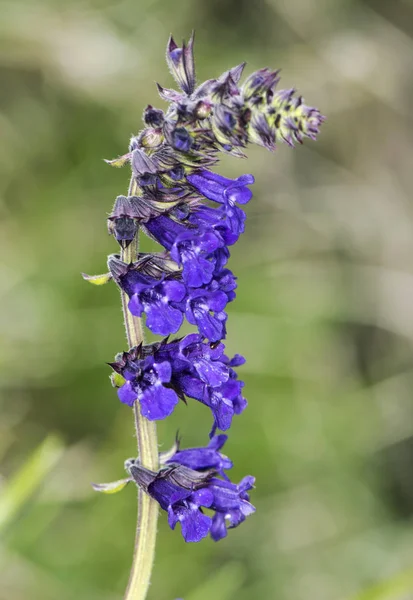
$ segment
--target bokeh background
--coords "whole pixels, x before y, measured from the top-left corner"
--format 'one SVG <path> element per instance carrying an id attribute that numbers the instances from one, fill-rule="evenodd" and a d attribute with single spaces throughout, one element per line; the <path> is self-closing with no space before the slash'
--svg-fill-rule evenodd
<path id="1" fill-rule="evenodd" d="M 250 407 L 234 423 L 226 450 L 235 460 L 234 479 L 255 473 L 257 513 L 222 542 L 185 545 L 179 533 L 169 531 L 164 514 L 160 519 L 158 549 L 149 600 L 250 600 L 405 600 L 413 598 L 413 206 L 411 196 L 413 181 L 413 4 L 411 0 L 244 0 L 179 1 L 99 0 L 0 0 L 0 289 L 1 293 L 0 474 L 0 600 L 116 600 L 122 597 L 132 556 L 136 511 L 135 490 L 131 487 L 113 497 L 93 493 L 89 482 L 122 478 L 124 459 L 135 454 L 132 416 L 109 385 L 107 361 L 126 347 L 117 288 L 111 284 L 98 289 L 84 282 L 79 273 L 104 273 L 107 254 L 117 251 L 104 223 L 115 196 L 127 190 L 128 169 L 113 170 L 102 161 L 125 153 L 130 135 L 140 130 L 142 110 L 148 102 L 163 108 L 153 81 L 173 85 L 164 61 L 164 49 L 171 30 L 178 40 L 196 30 L 196 53 L 199 79 L 210 78 L 247 59 L 247 74 L 262 66 L 283 67 L 281 88 L 294 86 L 328 117 L 319 140 L 293 150 L 281 144 L 274 155 L 251 147 L 248 162 L 225 157 L 220 168 L 228 177 L 251 171 L 256 176 L 255 197 L 248 207 L 248 229 L 233 253 L 231 266 L 239 278 L 238 299 L 229 308 L 229 351 L 242 353 L 249 359 L 243 370 Z M 211 417 L 205 408 L 191 401 L 158 427 L 163 450 L 171 445 L 178 427 L 187 446 L 205 443 Z"/>

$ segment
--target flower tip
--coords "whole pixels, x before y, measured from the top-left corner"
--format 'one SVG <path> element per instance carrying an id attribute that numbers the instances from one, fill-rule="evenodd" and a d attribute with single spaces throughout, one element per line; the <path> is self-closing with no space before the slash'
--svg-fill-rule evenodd
<path id="1" fill-rule="evenodd" d="M 174 51 L 178 46 L 174 40 L 172 34 L 170 34 L 170 35 L 167 46 L 167 52 L 170 53 Z"/>
<path id="2" fill-rule="evenodd" d="M 234 83 L 238 83 L 241 77 L 245 67 L 247 63 L 245 61 L 232 68 L 230 71 L 231 76 Z"/>
<path id="3" fill-rule="evenodd" d="M 195 39 L 195 30 L 192 30 L 191 34 L 186 47 L 191 51 L 193 50 L 194 43 Z"/>

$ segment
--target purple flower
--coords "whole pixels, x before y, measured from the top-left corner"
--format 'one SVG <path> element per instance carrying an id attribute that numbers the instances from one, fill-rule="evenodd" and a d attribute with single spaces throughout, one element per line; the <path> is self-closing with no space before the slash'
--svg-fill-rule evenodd
<path id="1" fill-rule="evenodd" d="M 227 528 L 235 528 L 244 521 L 247 517 L 255 512 L 255 508 L 249 501 L 248 490 L 252 489 L 256 479 L 250 475 L 242 479 L 238 486 L 228 481 L 224 481 L 214 478 L 209 481 L 208 489 L 213 495 L 213 500 L 209 508 L 215 512 L 210 531 L 210 535 L 215 542 L 227 536 Z"/>
<path id="2" fill-rule="evenodd" d="M 111 363 L 112 368 L 121 375 L 126 381 L 118 390 L 118 396 L 122 403 L 132 406 L 137 399 L 139 403 L 142 415 L 149 420 L 156 420 L 163 419 L 172 413 L 178 401 L 178 397 L 175 391 L 168 386 L 171 380 L 172 372 L 171 364 L 167 361 L 156 362 L 154 355 L 144 356 L 141 346 L 123 354 L 121 360 Z"/>
<path id="3" fill-rule="evenodd" d="M 166 215 L 161 215 L 152 219 L 145 223 L 145 228 L 152 237 L 165 248 L 170 251 L 175 241 L 178 236 L 185 233 L 187 229 L 184 225 L 178 223 Z"/>
<path id="4" fill-rule="evenodd" d="M 160 504 L 161 508 L 168 512 L 168 523 L 172 529 L 180 522 L 182 534 L 186 542 L 198 542 L 210 533 L 213 540 L 218 541 L 227 535 L 227 528 L 236 527 L 256 510 L 249 500 L 248 490 L 254 486 L 254 478 L 250 476 L 244 478 L 238 485 L 233 483 L 227 478 L 223 480 L 215 476 L 219 473 L 232 467 L 231 461 L 219 452 L 226 440 L 226 435 L 214 437 L 206 448 L 193 448 L 176 452 L 162 469 L 156 473 L 141 467 L 137 461 L 133 461 L 128 467 L 131 476 L 140 487 Z M 214 511 L 212 517 L 204 514 L 204 508 Z"/>
<path id="5" fill-rule="evenodd" d="M 188 322 L 197 326 L 200 333 L 209 340 L 213 342 L 223 339 L 226 333 L 225 325 L 227 318 L 227 314 L 223 311 L 228 302 L 234 299 L 235 295 L 236 282 L 232 272 L 227 269 L 223 269 L 220 273 L 213 278 L 207 285 L 194 289 L 189 289 L 186 301 L 186 310 L 185 312 Z"/>
<path id="6" fill-rule="evenodd" d="M 217 232 L 189 226 L 177 222 L 166 216 L 162 215 L 147 222 L 145 226 L 151 235 L 169 251 L 173 260 L 183 269 L 182 274 L 185 284 L 190 287 L 198 287 L 211 280 L 215 267 L 213 252 L 225 244 Z"/>
<path id="7" fill-rule="evenodd" d="M 242 397 L 241 391 L 244 384 L 237 380 L 237 373 L 233 370 L 231 361 L 223 354 L 224 344 L 205 344 L 202 340 L 202 336 L 197 334 L 191 334 L 179 342 L 178 351 L 175 356 L 172 380 L 181 394 L 196 399 L 210 408 L 214 418 L 212 432 L 216 429 L 226 430 L 230 428 L 232 420 L 234 414 L 239 414 L 246 407 L 246 402 Z"/>
<path id="8" fill-rule="evenodd" d="M 202 382 L 212 387 L 217 387 L 229 379 L 230 375 L 230 370 L 227 365 L 227 357 L 223 354 L 225 349 L 224 344 L 208 344 L 203 341 L 203 336 L 198 334 L 191 334 L 186 336 L 179 341 L 179 356 L 178 361 L 184 361 L 184 370 L 186 370 L 190 364 Z M 178 365 L 177 369 L 181 368 Z"/>
<path id="9" fill-rule="evenodd" d="M 206 170 L 201 170 L 187 176 L 187 179 L 192 186 L 196 188 L 198 192 L 207 198 L 214 201 L 225 205 L 229 204 L 234 205 L 235 203 L 244 204 L 248 203 L 252 196 L 251 190 L 246 186 L 254 183 L 254 177 L 249 174 L 243 175 L 235 180 L 230 179 L 213 172 Z"/>
<path id="10" fill-rule="evenodd" d="M 223 310 L 228 302 L 228 298 L 225 292 L 218 289 L 214 290 L 209 290 L 206 288 L 199 288 L 197 289 L 192 289 L 186 304 L 186 317 L 189 323 L 196 325 L 200 333 L 209 340 L 213 342 L 223 339 L 225 330 L 225 323 L 227 316 Z"/>
<path id="11" fill-rule="evenodd" d="M 208 284 L 197 287 L 186 287 L 180 272 L 170 272 L 170 260 L 164 257 L 152 259 L 146 256 L 134 263 L 127 265 L 114 256 L 110 257 L 108 264 L 112 274 L 118 284 L 129 296 L 128 308 L 132 314 L 139 317 L 144 313 L 147 317 L 146 324 L 153 333 L 165 336 L 178 331 L 185 315 L 189 323 L 196 325 L 200 334 L 211 342 L 215 342 L 224 338 L 226 333 L 225 325 L 228 315 L 223 311 L 227 304 L 235 298 L 236 281 L 231 271 L 225 268 L 217 272 L 214 254 L 208 265 L 214 269 L 213 278 Z M 217 260 L 221 260 L 221 254 L 217 254 Z"/>
<path id="12" fill-rule="evenodd" d="M 172 144 L 175 149 L 184 152 L 188 152 L 192 145 L 192 139 L 190 135 L 187 130 L 183 127 L 178 127 L 173 131 L 172 136 Z"/>
<path id="13" fill-rule="evenodd" d="M 238 224 L 232 222 L 225 207 L 221 206 L 218 208 L 202 205 L 196 208 L 193 213 L 191 213 L 188 220 L 192 225 L 196 225 L 197 227 L 209 230 L 212 229 L 219 234 L 225 245 L 232 245 L 238 240 L 240 232 L 240 228 Z M 245 215 L 244 211 L 241 211 L 244 216 L 244 222 L 245 220 Z"/>
<path id="14" fill-rule="evenodd" d="M 213 355 L 213 360 L 219 360 L 219 369 L 221 373 L 226 375 L 219 380 L 199 376 L 199 366 L 196 373 L 184 367 L 175 371 L 173 376 L 179 383 L 179 387 L 182 393 L 201 402 L 210 408 L 214 418 L 211 434 L 212 438 L 217 428 L 225 431 L 230 428 L 234 414 L 241 414 L 248 404 L 242 393 L 244 382 L 239 380 L 236 372 L 233 367 L 244 364 L 245 360 L 241 355 L 236 355 L 232 360 L 223 354 L 224 346 L 221 342 L 214 350 L 217 354 Z M 188 354 L 192 362 L 196 353 L 209 355 L 202 346 L 198 343 L 191 343 L 187 347 L 196 349 Z M 181 343 L 186 343 L 186 339 L 191 337 L 196 341 L 202 337 L 194 334 L 183 339 Z M 217 369 L 216 363 L 212 363 L 215 369 Z"/>
<path id="15" fill-rule="evenodd" d="M 182 450 L 179 449 L 167 462 L 170 463 L 177 463 L 197 471 L 204 471 L 210 469 L 215 469 L 221 476 L 226 477 L 224 470 L 232 468 L 233 464 L 231 460 L 220 452 L 227 440 L 228 436 L 224 434 L 213 436 L 207 447 L 202 447 L 190 448 Z"/>
<path id="16" fill-rule="evenodd" d="M 242 411 L 245 406 L 241 393 L 243 382 L 239 381 L 230 361 L 224 354 L 224 347 L 222 343 L 208 344 L 203 341 L 203 336 L 199 334 L 191 334 L 179 340 L 161 342 L 146 346 L 140 346 L 122 354 L 118 360 L 109 365 L 126 380 L 118 390 L 119 399 L 131 407 L 136 399 L 140 402 L 143 415 L 150 420 L 160 420 L 171 414 L 179 398 L 189 397 L 199 401 L 210 408 L 214 418 L 214 429 L 226 430 L 230 427 L 233 415 Z"/>
<path id="17" fill-rule="evenodd" d="M 182 340 L 181 345 L 181 352 L 189 358 L 194 363 L 195 371 L 185 368 L 173 375 L 179 382 L 180 389 L 184 394 L 201 402 L 210 408 L 214 418 L 211 436 L 217 428 L 225 431 L 230 428 L 234 414 L 240 414 L 248 405 L 242 394 L 243 382 L 239 380 L 236 372 L 232 367 L 243 363 L 244 359 L 239 354 L 231 360 L 223 353 L 225 347 L 222 343 L 217 346 L 200 343 L 201 336 L 194 334 Z M 209 369 L 202 372 L 200 365 L 202 364 L 200 360 L 201 356 L 209 361 Z M 212 368 L 216 374 L 219 369 L 220 377 L 212 377 Z M 210 353 L 207 348 L 215 347 Z M 191 343 L 186 339 L 191 337 Z"/>
<path id="18" fill-rule="evenodd" d="M 181 304 L 186 295 L 186 287 L 182 282 L 170 277 L 159 280 L 129 268 L 126 274 L 119 276 L 119 284 L 130 298 L 128 308 L 133 315 L 140 317 L 144 312 L 147 316 L 146 325 L 153 333 L 165 336 L 178 331 L 182 324 L 183 318 L 183 312 Z"/>
<path id="19" fill-rule="evenodd" d="M 183 269 L 182 274 L 184 282 L 190 287 L 196 288 L 210 281 L 215 268 L 215 264 L 212 253 L 223 244 L 219 236 L 213 231 L 189 229 L 177 237 L 171 249 L 171 256 Z"/>
<path id="20" fill-rule="evenodd" d="M 214 416 L 214 423 L 211 432 L 211 436 L 214 435 L 217 428 L 225 431 L 230 428 L 234 414 L 240 414 L 246 405 L 241 392 L 243 386 L 243 382 L 230 378 L 227 382 L 216 388 L 210 388 L 204 389 L 204 396 L 202 401 L 211 408 Z"/>
<path id="21" fill-rule="evenodd" d="M 233 180 L 207 170 L 201 170 L 187 176 L 187 180 L 200 193 L 207 198 L 222 205 L 221 210 L 223 214 L 222 225 L 226 227 L 236 238 L 232 241 L 228 240 L 226 243 L 230 244 L 237 240 L 240 234 L 244 232 L 245 226 L 245 212 L 235 204 L 244 204 L 248 203 L 252 196 L 252 191 L 246 186 L 253 183 L 254 179 L 252 175 L 243 175 L 237 179 Z"/>

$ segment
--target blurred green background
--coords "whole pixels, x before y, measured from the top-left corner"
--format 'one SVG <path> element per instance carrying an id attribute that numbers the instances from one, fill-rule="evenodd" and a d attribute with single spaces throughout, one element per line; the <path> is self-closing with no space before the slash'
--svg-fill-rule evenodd
<path id="1" fill-rule="evenodd" d="M 131 487 L 113 497 L 94 494 L 89 482 L 122 478 L 124 459 L 135 454 L 132 413 L 120 403 L 109 383 L 107 361 L 126 348 L 118 292 L 113 284 L 98 289 L 84 282 L 79 273 L 101 273 L 116 245 L 106 232 L 105 218 L 116 196 L 127 189 L 129 169 L 113 170 L 101 160 L 125 153 L 130 136 L 141 128 L 141 113 L 147 102 L 163 108 L 153 81 L 172 87 L 163 54 L 171 30 L 179 41 L 195 28 L 198 79 L 210 78 L 247 59 L 247 74 L 262 66 L 283 67 L 281 87 L 295 87 L 328 117 L 317 143 L 309 141 L 294 150 L 281 145 L 275 154 L 251 147 L 248 162 L 225 157 L 219 169 L 230 177 L 251 171 L 256 177 L 246 233 L 233 251 L 231 266 L 239 278 L 238 299 L 229 308 L 229 352 L 244 354 L 248 410 L 235 420 L 226 449 L 235 462 L 234 480 L 255 473 L 258 486 L 252 497 L 258 512 L 224 541 L 185 545 L 179 533 L 169 531 L 164 513 L 160 520 L 157 558 L 148 600 L 250 600 L 405 600 L 413 598 L 413 212 L 412 199 L 413 6 L 411 0 L 217 0 L 207 1 L 71 0 L 0 0 L 0 216 L 1 365 L 0 402 L 0 600 L 120 600 L 131 564 L 136 515 L 135 490 Z M 162 450 L 171 446 L 178 427 L 186 446 L 206 443 L 211 417 L 205 408 L 192 400 L 158 428 Z"/>

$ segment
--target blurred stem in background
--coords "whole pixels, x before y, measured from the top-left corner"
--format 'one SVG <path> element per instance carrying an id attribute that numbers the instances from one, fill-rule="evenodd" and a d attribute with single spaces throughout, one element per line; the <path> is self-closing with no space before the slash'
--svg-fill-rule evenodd
<path id="1" fill-rule="evenodd" d="M 129 580 L 124 600 L 145 600 L 147 593 L 154 559 L 157 528 L 158 506 L 156 501 L 139 489 L 138 494 L 138 513 L 134 554 Z M 153 471 L 158 471 L 158 450 L 156 426 L 155 422 L 150 422 L 141 415 L 138 400 L 134 405 L 134 414 L 139 460 L 141 465 Z M 128 299 L 125 292 L 121 291 L 122 304 L 126 333 L 129 349 L 143 343 L 144 338 L 141 319 L 132 315 L 128 309 Z M 127 264 L 133 262 L 137 258 L 139 240 L 137 235 L 128 247 L 121 250 L 121 260 Z M 132 179 L 129 189 L 129 196 L 134 193 L 134 183 Z"/>

